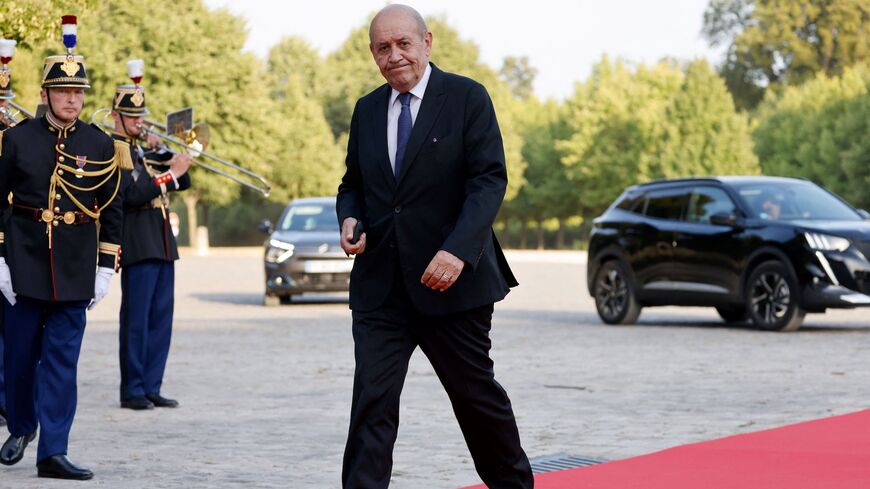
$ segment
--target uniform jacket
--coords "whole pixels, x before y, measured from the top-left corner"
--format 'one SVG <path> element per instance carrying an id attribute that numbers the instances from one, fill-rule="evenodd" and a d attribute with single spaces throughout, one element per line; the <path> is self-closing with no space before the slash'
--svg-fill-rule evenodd
<path id="1" fill-rule="evenodd" d="M 490 97 L 482 85 L 470 79 L 443 72 L 432 64 L 432 72 L 406 148 L 402 173 L 394 178 L 387 149 L 387 112 L 391 88 L 386 84 L 358 100 L 352 117 L 346 161 L 346 170 L 338 190 L 337 211 L 339 223 L 349 216 L 363 221 L 367 240 L 365 252 L 356 257 L 350 281 L 350 305 L 353 310 L 367 311 L 379 308 L 389 294 L 398 271 L 417 310 L 433 315 L 459 312 L 501 300 L 516 282 L 491 228 L 506 191 L 507 177 L 502 139 Z M 424 271 L 438 250 L 445 250 L 465 261 L 465 268 L 453 286 L 443 293 L 432 290 L 419 283 Z"/>
<path id="2" fill-rule="evenodd" d="M 99 217 L 99 244 L 96 221 L 70 225 L 61 221 L 51 229 L 51 249 L 49 243 L 48 224 L 13 212 L 0 223 L 0 256 L 4 256 L 10 269 L 14 289 L 17 295 L 43 300 L 68 301 L 88 300 L 93 298 L 96 266 L 115 268 L 120 244 L 122 212 L 120 199 L 116 197 L 120 175 L 117 168 L 110 175 L 78 178 L 59 168 L 59 164 L 76 167 L 78 158 L 103 162 L 114 160 L 115 149 L 112 139 L 98 129 L 78 120 L 68 129 L 57 128 L 44 117 L 21 122 L 3 133 L 0 157 L 0 216 L 9 206 L 6 196 L 12 191 L 14 204 L 39 209 L 51 209 L 57 215 L 80 210 L 59 187 L 52 196 L 49 192 L 52 178 L 62 178 L 71 185 L 87 188 L 106 182 L 94 190 L 80 190 L 67 186 L 73 197 L 89 209 L 105 206 Z M 107 166 L 83 162 L 82 171 L 97 171 Z"/>
<path id="3" fill-rule="evenodd" d="M 152 161 L 166 161 L 172 157 L 171 152 L 142 152 L 136 144 L 130 147 L 134 166 L 132 171 L 124 171 L 123 194 L 124 211 L 121 266 L 128 266 L 146 260 L 156 260 L 171 261 L 179 259 L 176 239 L 172 232 L 168 218 L 170 210 L 162 199 L 168 192 L 177 190 L 173 181 L 159 186 L 152 175 L 169 171 L 169 166 L 150 163 L 146 166 L 145 160 Z M 179 191 L 189 189 L 191 182 L 188 172 L 177 179 Z M 115 139 L 131 142 L 129 138 L 115 134 Z"/>

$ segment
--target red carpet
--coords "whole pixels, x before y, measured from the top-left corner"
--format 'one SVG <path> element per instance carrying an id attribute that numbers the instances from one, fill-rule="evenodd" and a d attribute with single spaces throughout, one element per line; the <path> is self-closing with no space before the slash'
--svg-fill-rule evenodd
<path id="1" fill-rule="evenodd" d="M 779 428 L 677 447 L 646 455 L 589 467 L 536 475 L 536 489 L 843 489 L 870 489 L 870 409 L 861 412 L 791 425 Z"/>

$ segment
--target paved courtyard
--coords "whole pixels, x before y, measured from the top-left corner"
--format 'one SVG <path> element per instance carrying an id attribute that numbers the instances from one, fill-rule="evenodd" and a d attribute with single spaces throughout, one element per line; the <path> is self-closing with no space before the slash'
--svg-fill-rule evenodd
<path id="1" fill-rule="evenodd" d="M 346 296 L 305 297 L 302 302 L 270 309 L 260 305 L 263 275 L 259 250 L 216 251 L 208 257 L 186 255 L 177 266 L 176 323 L 163 394 L 180 399 L 180 409 L 135 412 L 118 408 L 117 314 L 120 303 L 120 281 L 116 276 L 110 296 L 90 314 L 79 370 L 79 407 L 70 442 L 70 458 L 95 470 L 96 478 L 86 484 L 36 479 L 34 444 L 16 467 L 0 467 L 0 487 L 20 488 L 89 487 L 130 488 L 338 488 L 353 373 L 352 342 Z M 585 269 L 581 253 L 523 253 L 508 256 L 521 283 L 496 309 L 492 334 L 497 376 L 512 398 L 525 448 L 531 458 L 559 453 L 610 459 L 624 458 L 682 444 L 864 409 L 870 406 L 870 319 L 865 311 L 837 311 L 808 317 L 805 327 L 795 334 L 777 334 L 724 326 L 713 310 L 673 308 L 645 310 L 637 326 L 617 327 L 600 324 L 584 286 Z M 479 482 L 447 399 L 424 356 L 414 355 L 403 394 L 402 421 L 395 451 L 394 489 L 454 488 Z"/>

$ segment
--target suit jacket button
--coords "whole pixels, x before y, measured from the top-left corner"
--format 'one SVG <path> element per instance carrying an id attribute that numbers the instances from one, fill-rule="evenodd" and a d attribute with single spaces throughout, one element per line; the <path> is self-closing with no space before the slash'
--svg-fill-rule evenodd
<path id="1" fill-rule="evenodd" d="M 397 214 L 401 213 L 402 209 L 401 206 L 396 206 L 394 210 L 395 213 Z"/>
<path id="2" fill-rule="evenodd" d="M 395 242 L 391 241 L 389 244 L 390 249 L 391 248 L 395 248 L 396 246 L 395 247 Z"/>

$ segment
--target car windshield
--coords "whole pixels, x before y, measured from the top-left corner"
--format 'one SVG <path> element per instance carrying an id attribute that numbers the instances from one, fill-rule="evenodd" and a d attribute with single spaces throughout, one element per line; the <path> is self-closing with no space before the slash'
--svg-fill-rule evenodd
<path id="1" fill-rule="evenodd" d="M 759 182 L 755 183 L 740 183 L 734 185 L 740 196 L 754 217 L 767 220 L 824 220 L 857 221 L 862 219 L 858 213 L 842 201 L 824 189 L 814 184 L 807 182 Z"/>
<path id="2" fill-rule="evenodd" d="M 334 206 L 328 206 L 320 204 L 298 204 L 292 205 L 282 220 L 279 229 L 287 231 L 320 232 L 338 232 L 339 228 Z"/>

